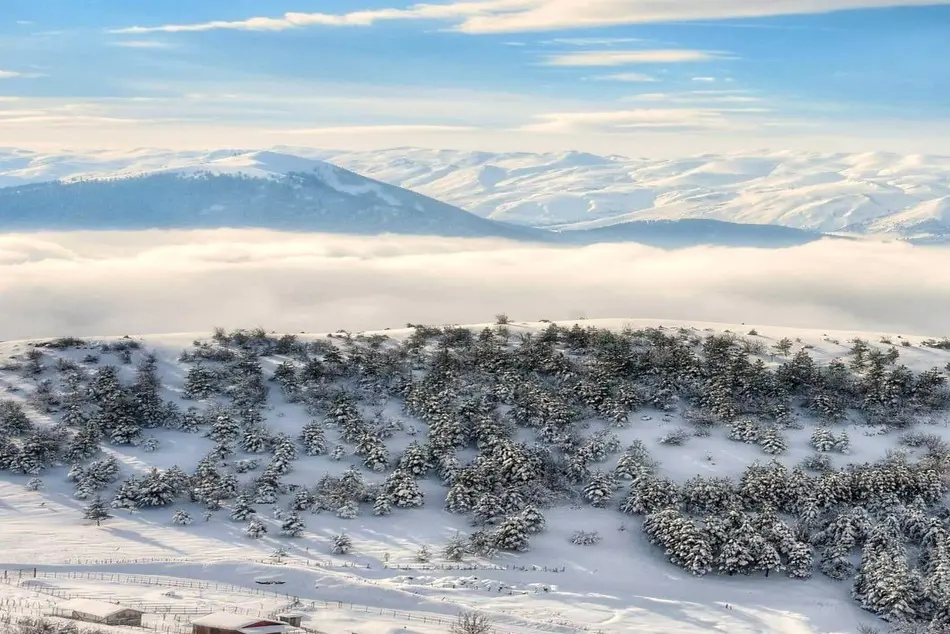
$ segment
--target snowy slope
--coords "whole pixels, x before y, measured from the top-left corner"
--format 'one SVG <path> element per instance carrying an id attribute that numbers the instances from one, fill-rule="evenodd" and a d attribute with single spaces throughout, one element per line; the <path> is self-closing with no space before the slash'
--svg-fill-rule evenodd
<path id="1" fill-rule="evenodd" d="M 46 154 L 14 149 L 0 149 L 0 187 L 58 179 L 87 178 L 160 172 L 236 174 L 267 177 L 293 170 L 310 171 L 317 161 L 327 161 L 371 178 L 415 191 L 484 217 L 529 226 L 551 228 L 589 228 L 632 221 L 694 218 L 762 225 L 776 225 L 818 232 L 851 232 L 919 238 L 940 237 L 948 231 L 940 201 L 950 195 L 950 157 L 882 153 L 824 154 L 793 152 L 693 156 L 669 160 L 627 158 L 575 152 L 541 154 L 471 152 L 406 148 L 361 152 L 345 152 L 283 146 L 272 152 L 221 150 L 207 152 L 142 149 L 131 152 L 103 152 Z"/>
<path id="2" fill-rule="evenodd" d="M 480 217 L 425 196 L 367 178 L 327 163 L 274 152 L 221 152 L 205 159 L 140 171 L 129 168 L 115 172 L 75 175 L 67 179 L 0 188 L 0 231 L 185 228 L 262 228 L 278 230 L 362 234 L 387 233 L 485 238 L 544 239 L 546 234 L 530 228 L 508 225 Z"/>
<path id="3" fill-rule="evenodd" d="M 326 156 L 330 161 L 378 179 L 431 195 L 486 217 L 534 226 L 586 228 L 636 220 L 671 220 L 701 218 L 752 224 L 771 224 L 822 232 L 915 233 L 899 216 L 911 211 L 917 227 L 922 221 L 935 221 L 938 231 L 947 221 L 927 204 L 950 195 L 950 157 L 886 154 L 817 154 L 782 152 L 753 155 L 707 155 L 668 160 L 597 157 L 576 153 L 554 154 L 492 154 L 400 148 L 381 152 L 343 153 Z"/>
<path id="4" fill-rule="evenodd" d="M 162 632 L 187 632 L 188 613 L 222 610 L 266 616 L 285 609 L 297 597 L 307 626 L 319 631 L 370 634 L 444 633 L 458 609 L 477 609 L 493 618 L 498 634 L 600 632 L 695 634 L 718 631 L 740 634 L 851 634 L 859 622 L 877 622 L 849 599 L 850 583 L 835 583 L 817 573 L 811 580 L 715 575 L 699 578 L 669 564 L 639 531 L 639 518 L 620 515 L 615 508 L 564 505 L 545 510 L 547 529 L 532 538 L 529 552 L 503 554 L 493 560 L 470 556 L 460 565 L 441 558 L 439 548 L 455 533 L 474 530 L 465 517 L 442 511 L 445 489 L 433 478 L 423 478 L 424 508 L 395 510 L 390 517 L 374 517 L 368 507 L 357 519 L 342 519 L 330 513 L 304 514 L 307 530 L 301 538 L 282 538 L 266 504 L 255 504 L 270 532 L 261 541 L 246 538 L 243 523 L 229 521 L 227 508 L 202 521 L 203 507 L 183 501 L 169 508 L 121 512 L 98 527 L 80 519 L 84 502 L 74 499 L 63 469 L 42 473 L 43 488 L 29 491 L 30 476 L 0 474 L 0 586 L 4 598 L 0 611 L 28 617 L 51 613 L 56 597 L 90 597 L 117 601 L 147 610 L 146 625 Z M 663 327 L 672 333 L 682 328 L 700 337 L 720 332 L 756 332 L 748 338 L 762 343 L 761 358 L 772 367 L 783 360 L 769 349 L 786 337 L 795 351 L 806 350 L 820 366 L 846 355 L 850 341 L 858 336 L 884 352 L 897 342 L 901 362 L 917 373 L 949 362 L 950 352 L 925 346 L 920 336 L 788 329 L 758 326 L 619 319 L 578 322 L 582 326 L 609 329 Z M 144 336 L 126 366 L 115 351 L 99 352 L 98 364 L 85 359 L 101 343 L 120 345 L 128 339 L 107 338 L 70 349 L 40 348 L 46 370 L 35 379 L 9 367 L 0 371 L 4 397 L 22 403 L 35 424 L 49 427 L 59 416 L 35 409 L 29 396 L 43 378 L 61 388 L 55 367 L 71 360 L 94 370 L 97 365 L 118 364 L 123 381 L 131 381 L 145 350 L 156 353 L 164 397 L 184 408 L 196 403 L 180 399 L 187 364 L 179 354 L 207 336 L 190 334 Z M 641 439 L 660 463 L 660 473 L 681 483 L 696 474 L 736 477 L 755 460 L 771 459 L 758 446 L 728 441 L 722 428 L 678 447 L 659 443 L 660 436 L 685 425 L 682 408 L 661 412 L 648 406 L 633 414 L 631 426 L 613 429 L 624 445 Z M 215 444 L 203 435 L 157 428 L 148 432 L 159 441 L 154 451 L 127 445 L 103 445 L 107 454 L 117 457 L 124 476 L 179 465 L 189 471 Z M 880 459 L 897 444 L 897 434 L 851 422 L 837 426 L 851 435 L 851 454 L 828 454 L 836 466 Z M 399 422 L 397 432 L 385 442 L 395 457 L 414 439 L 425 439 L 427 424 L 405 413 L 399 399 L 385 398 L 365 408 Z M 300 404 L 289 402 L 273 384 L 264 415 L 268 429 L 295 437 L 313 416 Z M 339 474 L 360 459 L 348 454 L 342 461 L 299 455 L 285 481 L 310 487 L 326 473 Z M 808 439 L 816 422 L 805 418 L 801 429 L 789 429 L 789 451 L 776 459 L 790 467 L 812 452 Z M 32 342 L 0 342 L 0 360 L 23 360 Z M 568 538 L 578 529 L 600 532 L 602 542 L 591 548 L 571 545 Z M 330 553 L 331 538 L 342 531 L 351 536 L 355 547 L 349 556 Z M 375 335 L 402 343 L 415 330 L 395 329 L 362 334 L 365 342 Z M 945 415 L 920 429 L 950 439 Z M 547 323 L 510 324 L 514 336 L 546 330 Z M 173 508 L 185 508 L 195 519 L 189 527 L 172 525 Z M 330 341 L 346 350 L 345 343 L 322 334 L 299 335 L 302 342 Z M 435 553 L 430 564 L 418 563 L 415 553 L 425 544 Z M 268 375 L 287 356 L 264 356 Z M 384 475 L 361 469 L 366 480 L 379 482 Z M 587 435 L 604 427 L 605 421 L 591 420 Z M 279 546 L 288 552 L 278 563 L 272 555 Z M 255 581 L 282 581 L 280 585 L 255 585 Z M 476 334 L 488 325 L 469 326 Z"/>

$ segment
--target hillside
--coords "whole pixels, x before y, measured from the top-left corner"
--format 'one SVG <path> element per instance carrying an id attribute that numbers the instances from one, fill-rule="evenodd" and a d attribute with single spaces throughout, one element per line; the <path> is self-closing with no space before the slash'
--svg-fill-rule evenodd
<path id="1" fill-rule="evenodd" d="M 269 152 L 256 152 L 225 156 L 196 166 L 158 169 L 138 174 L 120 173 L 108 178 L 77 179 L 0 188 L 0 231 L 196 228 L 262 228 L 278 230 L 362 234 L 386 233 L 464 237 L 485 237 L 544 240 L 546 233 L 484 219 L 425 196 L 372 180 L 323 162 Z"/>
<path id="2" fill-rule="evenodd" d="M 706 155 L 667 160 L 601 157 L 575 152 L 552 154 L 461 152 L 398 148 L 380 152 L 319 153 L 327 160 L 371 177 L 432 196 L 486 217 L 529 226 L 587 228 L 637 220 L 675 220 L 697 218 L 758 225 L 775 225 L 817 232 L 851 232 L 921 239 L 946 236 L 949 224 L 937 201 L 950 195 L 950 157 L 888 154 L 825 154 L 782 152 L 734 155 Z M 910 224 L 901 219 L 907 214 L 915 218 Z M 288 150 L 307 154 L 305 149 Z"/>
<path id="3" fill-rule="evenodd" d="M 0 188 L 0 231 L 203 228 L 246 228 L 367 235 L 384 233 L 507 239 L 570 245 L 612 242 L 636 242 L 666 248 L 682 248 L 697 245 L 741 246 L 775 248 L 804 244 L 825 237 L 819 233 L 772 226 L 751 226 L 715 221 L 630 222 L 587 230 L 579 225 L 568 231 L 550 231 L 485 219 L 413 192 L 366 178 L 319 160 L 286 153 L 255 151 L 220 151 L 199 155 L 188 153 L 175 157 L 162 153 L 130 156 L 125 166 L 110 153 L 97 164 L 98 155 L 73 163 L 77 171 L 59 180 Z M 7 179 L 32 179 L 44 174 L 68 174 L 69 158 L 17 162 L 7 157 Z"/>
<path id="4" fill-rule="evenodd" d="M 99 596 L 143 607 L 154 630 L 184 633 L 188 619 L 161 613 L 225 609 L 264 616 L 294 606 L 313 630 L 380 634 L 444 632 L 460 608 L 490 615 L 500 633 L 630 632 L 823 634 L 853 632 L 860 622 L 883 626 L 875 615 L 946 623 L 948 520 L 950 342 L 939 338 L 648 320 L 605 320 L 434 328 L 421 326 L 370 333 L 275 335 L 262 330 L 76 340 L 0 342 L 0 382 L 6 390 L 0 405 L 0 544 L 7 613 L 36 615 L 49 609 L 54 596 Z"/>
<path id="5" fill-rule="evenodd" d="M 944 243 L 950 233 L 945 204 L 950 192 L 950 157 L 880 153 L 844 154 L 774 152 L 734 155 L 706 155 L 667 160 L 601 156 L 578 152 L 549 154 L 473 152 L 403 148 L 365 152 L 348 152 L 286 146 L 267 152 L 229 149 L 179 152 L 147 148 L 125 153 L 116 151 L 44 153 L 15 149 L 0 149 L 0 188 L 48 181 L 143 175 L 213 173 L 271 178 L 295 170 L 308 171 L 325 161 L 367 177 L 417 192 L 484 217 L 518 225 L 551 229 L 590 229 L 637 221 L 698 219 L 752 225 L 773 225 L 806 231 L 797 238 L 806 241 L 816 234 L 841 232 L 898 238 L 923 243 Z M 620 236 L 633 230 L 619 228 Z"/>

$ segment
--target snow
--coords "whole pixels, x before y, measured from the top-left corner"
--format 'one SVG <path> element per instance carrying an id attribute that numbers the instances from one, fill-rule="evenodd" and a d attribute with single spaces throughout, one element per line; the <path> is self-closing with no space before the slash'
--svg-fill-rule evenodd
<path id="1" fill-rule="evenodd" d="M 120 605 L 89 599 L 72 599 L 56 605 L 60 611 L 70 611 L 103 619 L 108 618 L 122 611 L 134 608 L 128 608 Z"/>
<path id="2" fill-rule="evenodd" d="M 60 472 L 43 475 L 43 490 L 26 490 L 27 476 L 0 475 L 0 564 L 5 602 L 0 608 L 22 616 L 46 613 L 53 598 L 89 597 L 117 601 L 146 612 L 146 625 L 164 632 L 185 632 L 196 613 L 224 613 L 228 623 L 246 625 L 250 619 L 271 618 L 290 609 L 305 614 L 304 626 L 322 632 L 351 632 L 359 634 L 443 633 L 460 609 L 482 610 L 492 618 L 499 634 L 593 632 L 700 634 L 716 630 L 733 634 L 843 634 L 876 619 L 853 604 L 846 584 L 837 584 L 819 575 L 808 581 L 735 577 L 696 578 L 668 563 L 658 549 L 648 544 L 632 520 L 611 509 L 564 506 L 545 511 L 548 530 L 532 538 L 530 552 L 506 554 L 494 561 L 471 557 L 462 562 L 417 563 L 415 554 L 423 544 L 437 550 L 454 532 L 471 530 L 465 518 L 444 512 L 439 501 L 445 490 L 432 481 L 420 481 L 426 496 L 426 506 L 379 518 L 367 513 L 349 521 L 327 513 L 306 517 L 307 531 L 300 540 L 279 537 L 279 521 L 261 513 L 269 534 L 259 541 L 245 538 L 242 524 L 228 521 L 226 510 L 203 522 L 200 507 L 184 504 L 196 521 L 188 527 L 171 524 L 174 508 L 115 512 L 116 517 L 97 527 L 83 521 L 69 484 Z M 662 445 L 657 439 L 684 423 L 680 415 L 648 410 L 628 428 L 616 430 L 624 444 L 640 438 L 660 461 L 662 475 L 681 481 L 698 474 L 732 476 L 763 455 L 755 446 L 731 442 L 724 435 L 691 439 L 683 446 Z M 883 333 L 791 329 L 749 324 L 726 324 L 646 319 L 612 319 L 561 323 L 612 329 L 654 327 L 690 329 L 701 335 L 713 332 L 749 333 L 768 347 L 783 338 L 799 341 L 820 364 L 845 355 L 849 339 L 859 337 L 884 350 Z M 213 445 L 206 437 L 156 429 L 160 449 L 150 454 L 132 446 L 108 446 L 128 474 L 178 464 L 189 470 Z M 170 399 L 179 392 L 184 372 L 177 355 L 205 332 L 141 336 L 144 346 L 157 354 Z M 894 438 L 877 429 L 850 427 L 851 455 L 833 455 L 837 464 L 881 458 L 894 446 Z M 917 372 L 948 363 L 950 352 L 920 346 L 927 336 L 889 332 L 889 340 L 909 342 L 900 350 L 901 362 Z M 294 436 L 309 419 L 303 409 L 272 394 L 266 425 Z M 310 485 L 326 473 L 340 474 L 350 462 L 301 455 L 286 480 Z M 808 444 L 811 425 L 788 435 L 789 451 L 777 459 L 790 467 L 812 451 Z M 0 384 L 11 398 L 22 400 L 26 384 L 18 376 L 0 371 Z M 331 537 L 345 531 L 355 544 L 351 555 L 330 555 Z M 568 541 L 577 530 L 600 533 L 602 540 L 595 546 L 573 546 Z M 0 360 L 27 351 L 29 341 L 0 342 Z M 509 325 L 513 333 L 538 332 L 549 324 L 520 322 Z M 424 428 L 391 402 L 383 404 L 384 413 Z M 386 442 L 392 451 L 407 446 L 414 436 L 406 431 Z M 934 420 L 926 431 L 950 438 L 947 420 Z M 411 336 L 412 328 L 378 332 L 398 341 Z M 270 555 L 280 545 L 289 553 L 278 563 Z M 256 586 L 262 578 L 285 581 L 282 585 Z M 300 337 L 327 340 L 325 332 Z M 82 351 L 56 353 L 78 359 Z M 476 332 L 491 324 L 470 325 Z"/>
<path id="3" fill-rule="evenodd" d="M 710 219 L 751 224 L 773 224 L 817 232 L 848 232 L 898 236 L 941 235 L 947 230 L 946 200 L 950 193 L 950 157 L 885 153 L 811 153 L 786 151 L 697 156 L 658 160 L 600 156 L 578 152 L 540 154 L 471 152 L 406 148 L 360 152 L 339 152 L 296 147 L 278 147 L 268 151 L 221 149 L 206 152 L 141 149 L 130 152 L 109 151 L 45 154 L 12 148 L 0 149 L 0 187 L 58 179 L 99 178 L 169 172 L 190 175 L 202 173 L 237 174 L 266 179 L 293 171 L 314 173 L 339 192 L 374 195 L 393 205 L 386 192 L 367 182 L 352 185 L 338 166 L 379 181 L 409 189 L 487 218 L 536 227 L 574 229 L 645 220 Z"/>
<path id="4" fill-rule="evenodd" d="M 243 630 L 248 627 L 250 631 L 260 632 L 274 630 L 281 631 L 286 627 L 277 621 L 268 621 L 264 619 L 249 617 L 231 613 L 221 612 L 217 612 L 191 620 L 192 624 L 214 628 L 234 630 Z M 260 626 L 252 629 L 249 627 L 259 622 L 267 623 L 273 627 Z"/>

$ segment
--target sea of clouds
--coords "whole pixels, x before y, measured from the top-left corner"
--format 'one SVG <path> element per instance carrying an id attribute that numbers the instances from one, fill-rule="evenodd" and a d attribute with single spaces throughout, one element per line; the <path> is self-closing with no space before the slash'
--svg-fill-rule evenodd
<path id="1" fill-rule="evenodd" d="M 584 247 L 551 247 L 499 241 L 383 236 L 373 238 L 247 230 L 88 232 L 0 235 L 0 339 L 209 331 L 215 326 L 297 332 L 353 331 L 403 327 L 408 323 L 444 324 L 489 322 L 499 312 L 521 321 L 608 317 L 677 319 L 942 336 L 950 333 L 950 250 L 891 243 L 824 241 L 787 249 L 698 248 L 668 251 L 632 244 L 609 244 Z"/>

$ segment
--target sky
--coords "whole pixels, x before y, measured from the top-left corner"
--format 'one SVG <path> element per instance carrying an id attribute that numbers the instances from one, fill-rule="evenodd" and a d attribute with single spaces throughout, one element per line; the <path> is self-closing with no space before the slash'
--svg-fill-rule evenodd
<path id="1" fill-rule="evenodd" d="M 297 145 L 342 149 L 413 146 L 502 151 L 587 151 L 638 156 L 760 149 L 950 153 L 950 0 L 464 0 L 414 5 L 397 0 L 165 0 L 156 3 L 117 0 L 0 0 L 0 143 L 9 146 L 58 148 L 211 147 L 263 147 Z"/>

